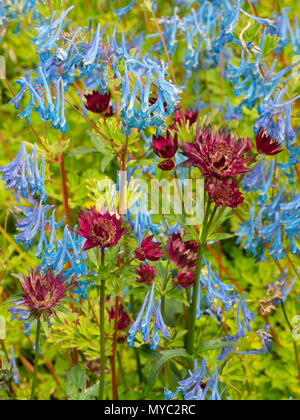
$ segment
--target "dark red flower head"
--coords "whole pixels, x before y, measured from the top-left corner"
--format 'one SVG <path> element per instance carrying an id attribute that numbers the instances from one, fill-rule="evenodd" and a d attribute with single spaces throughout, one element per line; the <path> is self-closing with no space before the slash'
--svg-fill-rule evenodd
<path id="1" fill-rule="evenodd" d="M 195 269 L 185 268 L 179 273 L 177 278 L 177 282 L 181 287 L 186 288 L 192 287 L 194 283 L 195 277 Z"/>
<path id="2" fill-rule="evenodd" d="M 230 177 L 226 178 L 218 178 L 213 176 L 205 178 L 205 189 L 207 190 L 210 197 L 215 203 L 219 207 L 226 207 L 235 208 L 242 204 L 244 200 L 244 198 L 240 192 L 239 193 L 238 184 L 234 178 Z"/>
<path id="3" fill-rule="evenodd" d="M 123 330 L 127 328 L 130 324 L 130 319 L 124 308 L 121 306 L 119 306 L 118 313 L 118 330 L 122 331 Z M 108 321 L 110 322 L 115 319 L 115 309 L 114 307 L 109 310 L 108 311 L 109 316 Z"/>
<path id="4" fill-rule="evenodd" d="M 150 261 L 158 261 L 163 255 L 163 254 L 160 247 L 161 243 L 155 242 L 153 240 L 154 236 L 152 235 L 142 241 L 141 247 L 136 250 L 136 255 L 137 259 L 141 261 L 145 261 L 146 259 Z"/>
<path id="5" fill-rule="evenodd" d="M 184 268 L 188 267 L 191 268 L 195 268 L 198 250 L 198 243 L 193 240 L 187 241 L 183 241 L 183 240 L 180 234 L 173 234 L 169 239 L 166 250 L 169 257 L 170 261 L 177 265 L 180 268 Z"/>
<path id="6" fill-rule="evenodd" d="M 152 284 L 152 283 L 155 278 L 157 274 L 156 268 L 151 266 L 147 264 L 141 264 L 139 268 L 138 268 L 136 272 L 140 277 L 140 279 L 136 280 L 140 283 L 144 283 L 149 285 Z"/>
<path id="7" fill-rule="evenodd" d="M 252 146 L 250 139 L 246 139 L 242 138 L 237 140 L 236 138 L 232 137 L 229 130 L 221 130 L 213 133 L 211 129 L 207 127 L 197 132 L 195 143 L 185 143 L 182 145 L 183 153 L 189 159 L 181 165 L 189 167 L 192 166 L 199 167 L 204 176 L 208 176 L 227 177 L 246 173 L 250 170 L 243 165 L 250 160 L 248 158 L 244 158 L 245 154 L 251 150 Z"/>
<path id="8" fill-rule="evenodd" d="M 179 274 L 175 280 L 175 284 L 179 284 L 181 287 L 186 288 L 190 287 L 194 284 L 196 264 L 198 249 L 198 243 L 193 240 L 187 241 L 183 241 L 183 240 L 180 234 L 173 234 L 169 239 L 167 246 L 167 252 L 171 262 L 175 264 L 180 270 Z"/>
<path id="9" fill-rule="evenodd" d="M 83 250 L 88 250 L 97 247 L 103 248 L 116 246 L 126 231 L 127 230 L 122 228 L 121 220 L 117 219 L 116 215 L 110 215 L 108 212 L 104 213 L 98 212 L 96 208 L 92 207 L 93 208 L 87 208 L 79 212 L 79 228 L 76 232 L 87 239 L 84 246 Z"/>
<path id="10" fill-rule="evenodd" d="M 188 122 L 189 126 L 191 126 L 197 122 L 199 114 L 198 110 L 191 109 L 187 110 L 183 113 L 179 107 L 174 113 L 173 122 L 169 127 L 170 130 L 178 131 L 179 127 L 182 127 L 184 121 Z"/>
<path id="11" fill-rule="evenodd" d="M 159 162 L 158 168 L 162 170 L 163 171 L 170 171 L 175 167 L 175 163 L 174 163 L 173 159 L 165 159 L 167 160 L 163 160 L 160 164 Z"/>
<path id="12" fill-rule="evenodd" d="M 161 136 L 155 137 L 157 136 L 153 136 L 153 140 L 152 144 L 153 150 L 157 156 L 163 159 L 168 159 L 173 158 L 178 150 L 178 139 L 177 132 L 173 137 L 169 131 L 167 131 L 166 136 L 166 137 Z"/>
<path id="13" fill-rule="evenodd" d="M 262 128 L 260 128 L 256 138 L 256 145 L 258 153 L 270 156 L 273 156 L 278 154 L 283 151 L 282 147 L 281 143 L 280 143 L 276 140 L 272 139 L 272 137 L 268 135 L 268 132 Z"/>
<path id="14" fill-rule="evenodd" d="M 90 111 L 94 113 L 101 114 L 105 112 L 106 112 L 105 116 L 112 116 L 113 112 L 112 107 L 110 107 L 111 94 L 109 92 L 104 94 L 101 94 L 97 91 L 92 92 L 94 93 L 85 96 L 87 103 L 86 108 Z"/>
<path id="15" fill-rule="evenodd" d="M 45 313 L 46 315 L 50 316 L 55 312 L 55 308 L 65 296 L 67 289 L 66 283 L 62 279 L 62 274 L 56 277 L 51 269 L 44 274 L 32 271 L 27 276 L 23 276 L 22 286 L 25 293 L 23 297 L 23 305 L 30 314 L 38 319 Z"/>

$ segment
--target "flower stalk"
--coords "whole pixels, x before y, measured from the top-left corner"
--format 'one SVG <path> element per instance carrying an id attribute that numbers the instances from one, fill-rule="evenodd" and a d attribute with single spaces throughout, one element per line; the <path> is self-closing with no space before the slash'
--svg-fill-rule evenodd
<path id="1" fill-rule="evenodd" d="M 100 359 L 101 363 L 100 370 L 99 396 L 99 400 L 103 400 L 104 393 L 105 371 L 105 279 L 102 278 L 100 288 Z M 101 266 L 103 267 L 105 263 L 105 251 L 103 247 L 101 250 Z"/>
<path id="2" fill-rule="evenodd" d="M 36 339 L 35 344 L 35 359 L 33 377 L 32 384 L 31 395 L 30 400 L 34 400 L 35 396 L 35 391 L 37 383 L 38 366 L 39 360 L 40 341 L 41 329 L 41 322 L 39 318 L 37 321 Z"/>

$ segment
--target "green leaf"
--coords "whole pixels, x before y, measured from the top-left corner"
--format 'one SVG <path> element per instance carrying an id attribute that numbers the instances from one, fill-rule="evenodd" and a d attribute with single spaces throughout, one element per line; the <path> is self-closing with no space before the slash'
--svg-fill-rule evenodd
<path id="1" fill-rule="evenodd" d="M 219 233 L 212 235 L 208 238 L 210 242 L 211 241 L 219 241 L 231 238 L 235 236 L 234 234 L 228 233 Z"/>
<path id="2" fill-rule="evenodd" d="M 141 160 L 130 160 L 132 161 L 128 162 L 127 167 L 129 169 L 139 166 L 148 167 L 153 165 L 153 159 L 145 159 Z"/>
<path id="3" fill-rule="evenodd" d="M 8 303 L 13 303 L 21 300 L 24 295 L 24 293 L 18 293 L 9 297 L 3 302 L 2 301 L 1 305 Z"/>
<path id="4" fill-rule="evenodd" d="M 147 385 L 150 390 L 151 387 L 154 383 L 160 371 L 167 362 L 172 359 L 181 357 L 186 359 L 193 360 L 192 356 L 191 355 L 187 353 L 185 349 L 181 348 L 182 349 L 175 349 L 163 351 L 159 353 L 160 358 L 152 365 L 147 374 L 146 381 L 147 379 Z"/>
<path id="5" fill-rule="evenodd" d="M 218 340 L 212 340 L 203 343 L 197 348 L 196 353 L 201 352 L 216 350 L 231 346 L 235 346 L 236 344 L 236 342 L 226 342 Z"/>
<path id="6" fill-rule="evenodd" d="M 75 150 L 68 154 L 68 157 L 70 157 L 84 155 L 95 153 L 99 152 L 96 149 L 92 148 L 79 148 Z"/>
<path id="7" fill-rule="evenodd" d="M 78 365 L 74 365 L 67 373 L 66 384 L 66 393 L 69 400 L 80 400 L 80 397 L 81 393 L 85 391 L 86 387 L 86 375 L 85 371 L 81 369 Z"/>

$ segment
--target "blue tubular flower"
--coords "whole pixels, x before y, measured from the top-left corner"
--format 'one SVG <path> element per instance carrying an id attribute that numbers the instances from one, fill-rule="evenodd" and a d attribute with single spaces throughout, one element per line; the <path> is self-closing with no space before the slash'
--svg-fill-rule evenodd
<path id="1" fill-rule="evenodd" d="M 257 331 L 257 333 L 261 340 L 263 346 L 262 350 L 267 356 L 269 353 L 269 349 L 272 349 L 273 345 L 273 337 L 270 333 L 269 331 L 271 328 L 271 326 L 266 324 L 264 328 Z"/>
<path id="2" fill-rule="evenodd" d="M 82 300 L 86 300 L 88 297 L 88 287 L 94 283 L 91 281 L 77 281 L 77 285 L 76 289 L 72 289 L 72 294 L 77 295 L 77 300 L 84 299 Z"/>
<path id="3" fill-rule="evenodd" d="M 56 47 L 57 43 L 65 25 L 64 20 L 69 13 L 75 6 L 71 6 L 70 8 L 63 12 L 59 18 L 55 22 L 54 20 L 56 12 L 52 14 L 50 21 L 48 25 L 41 25 L 38 29 L 38 34 L 34 40 L 32 41 L 35 46 L 36 44 L 37 52 L 42 53 L 47 52 Z"/>
<path id="4" fill-rule="evenodd" d="M 128 333 L 128 337 L 127 339 L 129 347 L 134 347 L 135 338 L 137 334 L 141 324 L 142 319 L 148 300 L 148 299 L 150 292 L 148 292 L 145 298 L 141 309 L 138 315 L 136 320 L 129 329 Z"/>
<path id="5" fill-rule="evenodd" d="M 285 302 L 290 293 L 293 288 L 297 278 L 297 276 L 296 275 L 294 279 L 289 286 L 287 286 L 288 282 L 288 280 L 286 274 L 282 274 L 284 275 L 277 281 L 266 286 L 265 289 L 267 290 L 268 296 L 272 297 L 272 304 L 276 306 L 280 305 L 281 301 Z"/>
<path id="6" fill-rule="evenodd" d="M 150 294 L 149 300 L 145 315 L 141 323 L 140 327 L 142 335 L 143 341 L 147 343 L 150 339 L 150 326 L 152 315 L 154 308 L 153 300 L 154 296 L 154 291 L 155 285 L 153 284 Z"/>
<path id="7" fill-rule="evenodd" d="M 226 312 L 230 311 L 229 310 L 236 301 L 236 295 L 234 291 L 234 286 L 227 285 L 221 281 L 218 273 L 216 274 L 212 271 L 211 267 L 211 263 L 207 264 L 204 258 L 204 268 L 201 273 L 200 278 L 200 285 L 207 290 L 207 294 L 205 298 L 206 305 L 205 314 L 212 315 L 210 316 L 216 315 L 217 320 L 220 321 L 221 312 L 216 305 L 217 300 L 224 305 Z M 201 313 L 200 302 L 198 298 L 197 312 L 199 317 Z"/>
<path id="8" fill-rule="evenodd" d="M 11 322 L 16 319 L 18 319 L 22 322 L 24 323 L 24 332 L 26 337 L 29 337 L 31 332 L 33 321 L 29 322 L 25 322 L 30 318 L 30 313 L 24 310 L 20 307 L 23 304 L 21 302 L 17 302 L 13 304 L 15 305 L 11 307 L 7 310 L 11 313 L 11 318 L 10 322 Z"/>
<path id="9" fill-rule="evenodd" d="M 15 236 L 16 243 L 23 243 L 27 253 L 29 249 L 33 244 L 33 240 L 40 231 L 44 234 L 44 228 L 45 218 L 47 213 L 51 208 L 51 206 L 45 206 L 41 203 L 36 202 L 34 207 L 21 207 L 17 208 L 17 212 L 22 212 L 26 217 L 22 219 L 18 219 L 15 213 L 16 220 L 16 224 L 17 230 L 21 232 Z"/>
<path id="10" fill-rule="evenodd" d="M 119 23 L 121 23 L 123 18 L 134 6 L 136 2 L 136 0 L 132 0 L 127 6 L 121 9 L 117 10 L 114 11 L 115 14 L 119 16 Z"/>
<path id="11" fill-rule="evenodd" d="M 11 353 L 10 366 L 12 370 L 13 379 L 14 383 L 18 385 L 20 382 L 20 378 L 17 369 L 16 362 L 15 358 L 14 351 L 13 347 L 11 345 Z"/>
<path id="12" fill-rule="evenodd" d="M 248 309 L 246 302 L 246 294 L 244 293 L 243 301 L 240 297 L 239 307 L 242 310 L 244 322 L 244 325 L 247 331 L 249 332 L 251 331 L 250 322 L 254 322 L 255 318 L 255 313 L 251 313 Z"/>
<path id="13" fill-rule="evenodd" d="M 179 382 L 178 385 L 177 391 L 173 394 L 169 392 L 165 392 L 166 397 L 177 397 L 179 390 L 183 393 L 184 400 L 205 400 L 210 392 L 209 400 L 221 400 L 221 398 L 218 389 L 218 372 L 216 363 L 214 373 L 211 377 L 207 369 L 207 365 L 208 359 L 204 359 L 199 369 L 197 367 L 197 360 L 195 360 L 194 369 L 194 373 L 189 370 L 190 376 L 185 380 Z"/>
<path id="14" fill-rule="evenodd" d="M 150 345 L 151 350 L 156 350 L 159 345 L 159 331 L 166 339 L 170 339 L 170 334 L 163 320 L 161 312 L 161 301 L 159 298 L 158 301 L 157 308 L 154 303 L 154 293 L 155 285 L 153 284 L 151 291 L 147 293 L 141 309 L 138 315 L 136 321 L 132 325 L 129 330 L 128 339 L 127 339 L 129 347 L 134 347 L 135 339 L 139 329 L 140 329 L 142 336 L 143 342 L 145 343 L 149 342 L 151 333 L 151 324 L 153 312 L 155 313 L 154 330 L 153 336 Z"/>
<path id="15" fill-rule="evenodd" d="M 35 198 L 39 195 L 42 202 L 46 202 L 47 196 L 44 187 L 44 156 L 42 156 L 42 162 L 41 169 L 39 169 L 37 161 L 37 152 L 35 144 L 30 156 L 27 155 L 24 143 L 23 142 L 15 159 L 14 158 L 10 164 L 0 167 L 0 172 L 2 172 L 2 179 L 6 184 L 6 189 L 13 189 L 17 194 L 17 199 L 20 194 L 26 199 L 29 199 L 29 194 Z"/>
<path id="16" fill-rule="evenodd" d="M 164 393 L 165 397 L 164 399 L 168 401 L 171 400 L 176 400 L 177 397 L 180 391 L 178 387 L 177 389 L 174 393 L 165 387 L 164 389 Z"/>

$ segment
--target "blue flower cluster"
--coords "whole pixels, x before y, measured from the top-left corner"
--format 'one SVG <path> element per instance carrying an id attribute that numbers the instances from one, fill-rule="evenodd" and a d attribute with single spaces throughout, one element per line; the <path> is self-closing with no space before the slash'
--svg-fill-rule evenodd
<path id="1" fill-rule="evenodd" d="M 143 342 L 146 343 L 150 341 L 150 346 L 151 350 L 156 350 L 160 344 L 159 331 L 165 339 L 170 339 L 170 334 L 164 322 L 161 312 L 161 301 L 159 298 L 157 301 L 157 306 L 155 305 L 154 300 L 154 296 L 155 284 L 153 284 L 151 291 L 147 293 L 145 298 L 141 309 L 137 317 L 135 322 L 130 327 L 128 336 L 127 340 L 130 347 L 134 347 L 135 339 L 137 335 L 139 330 L 140 330 L 142 337 Z M 154 312 L 154 321 L 153 336 L 151 340 L 152 316 Z"/>
<path id="2" fill-rule="evenodd" d="M 194 372 L 189 370 L 190 376 L 186 379 L 178 383 L 177 390 L 173 393 L 165 387 L 165 400 L 171 400 L 176 399 L 179 393 L 182 392 L 184 400 L 217 400 L 217 401 L 221 400 L 220 394 L 218 390 L 218 374 L 217 365 L 215 365 L 215 369 L 213 375 L 210 374 L 207 367 L 208 359 L 204 359 L 201 364 L 200 368 L 197 367 L 199 361 L 195 360 L 194 365 Z"/>
<path id="3" fill-rule="evenodd" d="M 121 45 L 116 41 L 116 27 L 104 42 L 104 35 L 107 30 L 107 25 L 102 32 L 99 24 L 93 35 L 92 24 L 87 28 L 72 28 L 72 24 L 65 19 L 74 7 L 70 7 L 56 19 L 56 11 L 51 17 L 49 23 L 44 23 L 38 27 L 38 34 L 33 41 L 39 60 L 39 65 L 36 71 L 29 72 L 26 78 L 22 77 L 18 82 L 21 88 L 20 92 L 11 102 L 19 110 L 21 100 L 29 90 L 30 99 L 26 109 L 18 115 L 30 121 L 30 115 L 35 110 L 43 121 L 51 121 L 53 127 L 65 133 L 68 128 L 65 116 L 65 94 L 74 82 L 82 80 L 86 88 L 87 93 L 92 90 L 98 90 L 103 94 L 109 91 L 109 78 L 113 78 L 113 83 L 122 89 L 122 100 L 118 105 L 122 118 L 122 126 L 124 134 L 129 135 L 132 128 L 142 130 L 151 127 L 156 127 L 159 134 L 163 131 L 165 121 L 174 111 L 180 99 L 181 88 L 169 82 L 167 70 L 163 62 L 159 63 L 148 58 L 139 57 L 135 52 L 131 53 L 123 33 Z M 121 62 L 124 68 L 124 74 L 119 72 Z M 80 93 L 85 116 L 86 112 L 83 99 Z M 65 29 L 68 23 L 68 31 Z"/>
<path id="4" fill-rule="evenodd" d="M 16 22 L 17 24 L 16 28 L 14 29 L 14 33 L 17 34 L 20 32 L 21 26 L 21 20 L 20 18 L 28 12 L 32 12 L 31 13 L 33 20 L 37 20 L 41 22 L 43 17 L 38 12 L 36 8 L 38 2 L 41 2 L 41 0 L 10 0 L 9 2 L 5 0 L 0 0 L 0 42 L 5 33 L 5 31 L 10 22 Z"/>
<path id="5" fill-rule="evenodd" d="M 70 231 L 68 226 L 64 226 L 64 231 L 62 239 L 59 238 L 59 229 L 64 225 L 64 218 L 59 224 L 55 220 L 55 210 L 51 205 L 44 204 L 47 198 L 44 186 L 44 156 L 42 156 L 42 164 L 40 169 L 37 160 L 37 149 L 36 144 L 29 156 L 27 153 L 24 143 L 21 146 L 16 158 L 9 164 L 0 168 L 2 175 L 2 179 L 6 184 L 6 188 L 11 189 L 16 192 L 19 202 L 23 197 L 27 202 L 29 206 L 20 206 L 16 207 L 14 214 L 16 218 L 16 225 L 19 232 L 16 236 L 16 243 L 22 242 L 27 252 L 34 245 L 34 241 L 38 236 L 38 244 L 35 250 L 35 255 L 42 260 L 40 267 L 41 270 L 46 271 L 50 268 L 57 274 L 63 271 L 67 263 L 69 267 L 63 272 L 63 278 L 70 280 L 75 276 L 79 278 L 87 274 L 87 268 L 83 261 L 86 257 L 83 251 L 82 252 L 85 239 Z M 52 211 L 51 215 L 47 216 L 51 209 Z M 20 213 L 25 217 L 18 217 Z M 48 232 L 50 232 L 49 239 L 47 239 Z"/>

